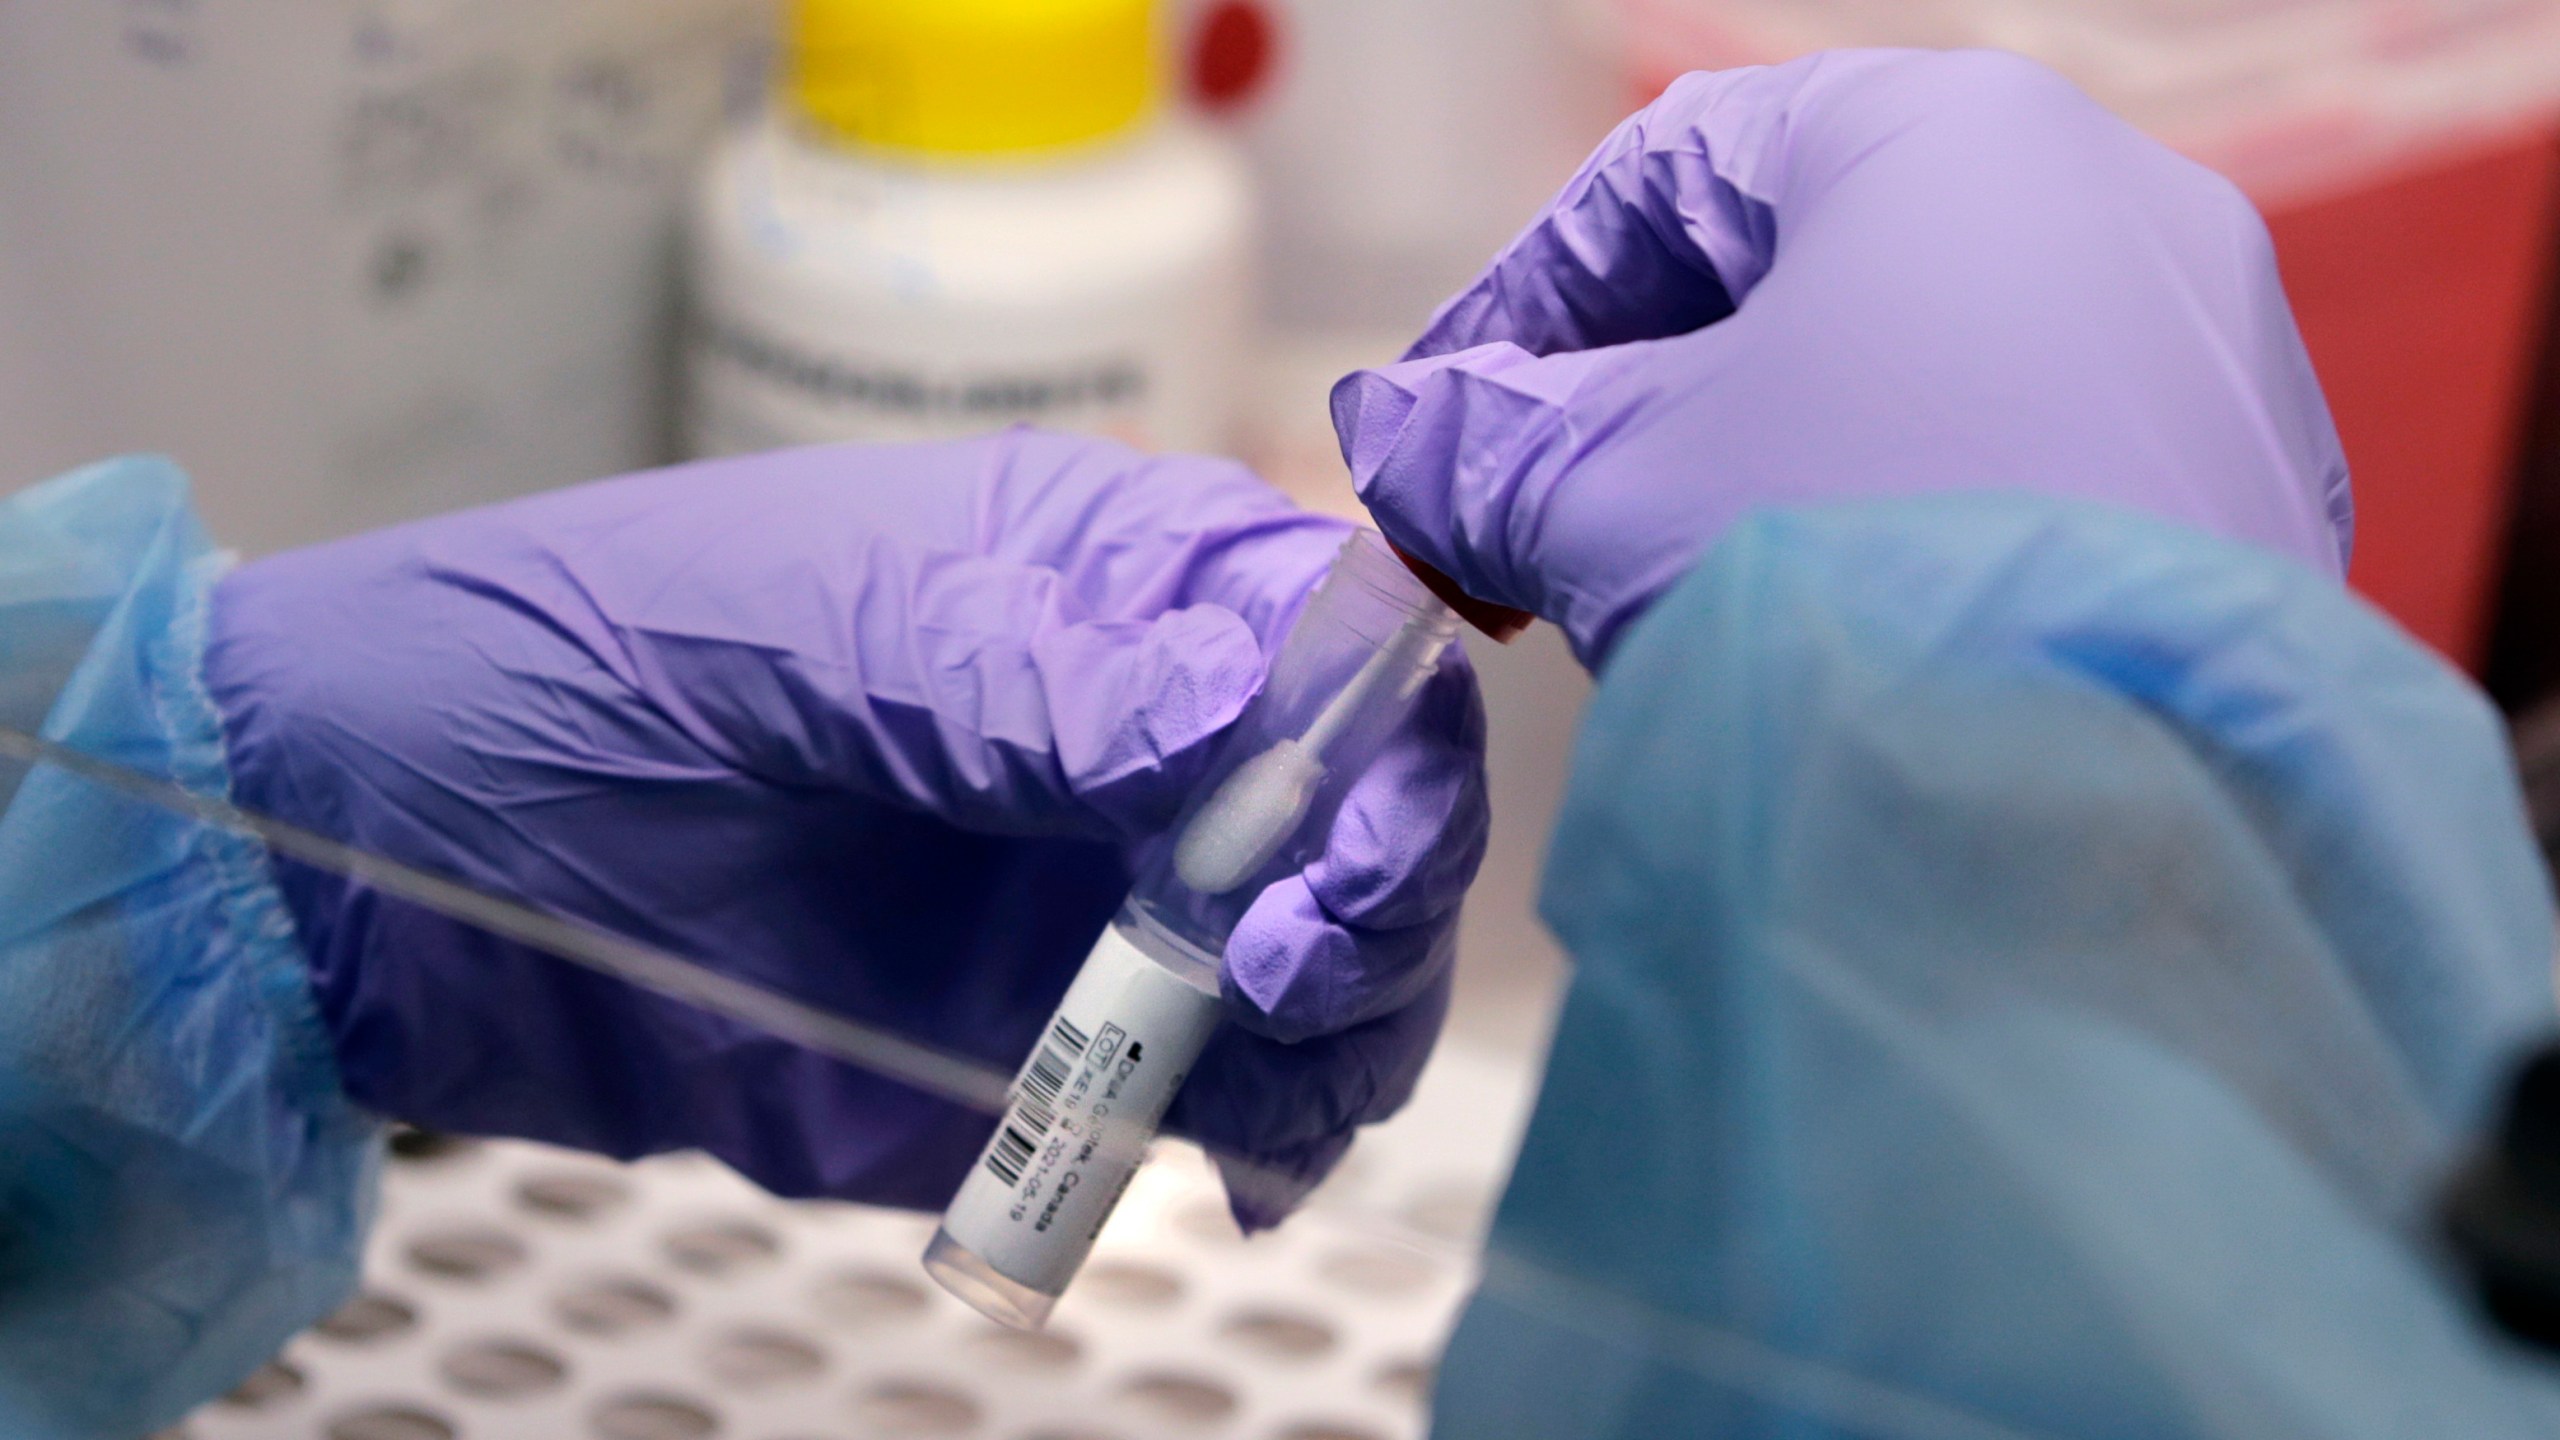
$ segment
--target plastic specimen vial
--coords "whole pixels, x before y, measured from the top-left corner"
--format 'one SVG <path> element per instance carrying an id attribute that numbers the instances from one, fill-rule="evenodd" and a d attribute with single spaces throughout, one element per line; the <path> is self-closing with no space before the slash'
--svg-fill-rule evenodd
<path id="1" fill-rule="evenodd" d="M 1260 693 L 1221 742 L 1216 760 L 1170 832 L 1171 843 L 1153 846 L 1120 913 L 1100 937 L 1012 1086 L 1008 1110 L 948 1209 L 924 1257 L 925 1268 L 948 1290 L 994 1320 L 1021 1328 L 1040 1325 L 1074 1276 L 1145 1154 L 1166 1109 L 1220 1019 L 1219 969 L 1227 936 L 1267 883 L 1301 869 L 1319 854 L 1343 795 L 1408 713 L 1460 623 L 1373 531 L 1353 534 L 1282 646 Z"/>

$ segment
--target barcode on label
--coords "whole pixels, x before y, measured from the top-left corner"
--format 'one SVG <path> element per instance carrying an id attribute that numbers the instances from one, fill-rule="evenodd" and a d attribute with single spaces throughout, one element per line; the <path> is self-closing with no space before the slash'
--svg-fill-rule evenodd
<path id="1" fill-rule="evenodd" d="M 1050 1034 L 1053 1042 L 1077 1058 L 1081 1058 L 1090 1042 L 1087 1034 L 1063 1016 L 1054 1018 Z"/>
<path id="2" fill-rule="evenodd" d="M 1077 1060 L 1085 1054 L 1090 1042 L 1086 1033 L 1062 1016 L 1055 1019 L 1048 1036 L 1034 1056 L 1017 1087 L 1015 1107 L 1006 1118 L 986 1158 L 988 1169 L 1008 1186 L 1018 1185 L 1028 1164 L 1055 1124 L 1055 1108 Z"/>
<path id="3" fill-rule="evenodd" d="M 1013 1123 L 1009 1122 L 1004 1125 L 987 1157 L 988 1168 L 1009 1186 L 1019 1184 L 1024 1168 L 1036 1151 L 1035 1142 L 1023 1135 Z"/>
<path id="4" fill-rule="evenodd" d="M 1070 1061 L 1049 1047 L 1043 1046 L 1022 1078 L 1022 1090 L 1053 1107 L 1070 1073 Z"/>

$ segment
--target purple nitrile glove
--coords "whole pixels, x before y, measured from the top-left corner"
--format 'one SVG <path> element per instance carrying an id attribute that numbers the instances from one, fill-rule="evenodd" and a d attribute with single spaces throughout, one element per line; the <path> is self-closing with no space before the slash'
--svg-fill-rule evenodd
<path id="1" fill-rule="evenodd" d="M 1127 889 L 1126 855 L 1163 828 L 1346 535 L 1224 461 L 1148 457 L 1106 442 L 1020 431 L 949 446 L 818 448 L 635 475 L 295 552 L 243 567 L 218 589 L 208 669 L 244 803 L 336 838 L 652 945 L 1010 1070 Z M 383 1113 L 446 1129 L 536 1137 L 624 1156 L 699 1146 L 779 1192 L 938 1207 L 975 1157 L 991 1119 L 307 868 L 283 873 L 349 1092 Z M 1482 715 L 1469 672 L 1453 653 L 1405 735 L 1347 801 L 1326 853 L 1255 907 L 1233 941 L 1254 975 L 1170 1116 L 1173 1125 L 1282 1179 L 1236 1190 L 1240 1220 L 1270 1224 L 1339 1156 L 1355 1126 L 1391 1112 L 1409 1092 L 1443 1015 L 1458 902 L 1483 846 Z"/>
<path id="2" fill-rule="evenodd" d="M 2341 576 L 2352 521 L 2345 461 L 2281 289 L 2264 224 L 2233 186 L 2138 134 L 2047 69 L 2004 53 L 1869 51 L 1817 55 L 1779 67 L 1687 76 L 1622 126 L 1474 285 L 1445 306 L 1403 363 L 1350 376 L 1334 391 L 1335 424 L 1361 493 L 1389 537 L 1481 598 L 1527 608 L 1564 626 L 1586 665 L 1598 666 L 1621 631 L 1747 509 L 1859 496 L 2023 489 L 2112 503 L 2266 547 Z"/>

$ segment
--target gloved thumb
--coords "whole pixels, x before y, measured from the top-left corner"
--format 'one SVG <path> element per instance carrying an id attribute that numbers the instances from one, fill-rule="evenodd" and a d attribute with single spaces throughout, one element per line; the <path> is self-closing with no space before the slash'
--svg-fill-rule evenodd
<path id="1" fill-rule="evenodd" d="M 1592 438 L 1610 433 L 1614 404 L 1595 401 L 1603 380 L 1620 372 L 1648 342 L 1538 357 L 1506 341 L 1353 373 L 1335 386 L 1330 401 L 1338 440 L 1356 488 L 1384 534 L 1407 553 L 1440 571 L 1471 597 L 1528 611 L 1563 627 L 1587 663 L 1601 653 L 1622 616 L 1623 576 L 1581 576 L 1572 557 L 1593 549 L 1553 545 L 1559 523 L 1571 529 L 1573 497 L 1563 482 L 1570 458 Z M 1684 552 L 1664 583 L 1695 557 Z"/>
<path id="2" fill-rule="evenodd" d="M 1142 622 L 1089 622 L 1058 627 L 1033 638 L 1029 656 L 1041 679 L 1058 773 L 1075 802 L 1125 840 L 1168 826 L 1208 759 L 1213 740 L 1238 716 L 1263 682 L 1265 661 L 1252 629 L 1235 613 L 1213 605 L 1194 605 Z"/>

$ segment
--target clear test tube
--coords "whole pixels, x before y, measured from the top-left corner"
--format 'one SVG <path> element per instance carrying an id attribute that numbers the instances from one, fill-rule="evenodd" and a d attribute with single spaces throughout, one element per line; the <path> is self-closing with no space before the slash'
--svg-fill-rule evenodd
<path id="1" fill-rule="evenodd" d="M 1008 1111 L 949 1207 L 924 1257 L 925 1268 L 947 1289 L 992 1319 L 1017 1327 L 1038 1327 L 1073 1278 L 1137 1168 L 1167 1107 L 1220 1019 L 1220 968 L 1227 936 L 1264 886 L 1316 858 L 1347 788 L 1404 718 L 1457 630 L 1458 617 L 1428 590 L 1374 531 L 1352 535 L 1286 639 L 1258 695 L 1230 730 L 1165 845 L 1153 846 L 1119 915 L 1100 937 L 1012 1086 Z"/>

